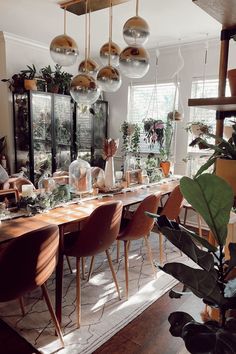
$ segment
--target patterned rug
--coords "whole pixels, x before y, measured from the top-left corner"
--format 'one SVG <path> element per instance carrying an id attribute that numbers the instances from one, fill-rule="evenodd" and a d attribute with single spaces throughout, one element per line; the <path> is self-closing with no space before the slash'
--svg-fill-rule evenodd
<path id="1" fill-rule="evenodd" d="M 142 312 L 177 283 L 173 278 L 157 269 L 157 277 L 154 281 L 151 265 L 148 260 L 145 246 L 143 240 L 131 243 L 129 258 L 129 300 L 125 301 L 125 282 L 123 248 L 122 244 L 121 259 L 116 263 L 116 245 L 110 250 L 121 290 L 122 298 L 119 302 L 105 254 L 101 254 L 95 258 L 94 270 L 89 282 L 83 279 L 81 292 L 82 300 L 82 308 L 81 329 L 76 329 L 76 304 L 75 274 L 71 274 L 65 261 L 63 287 L 62 330 L 64 334 L 65 348 L 61 349 L 59 340 L 54 335 L 54 328 L 44 301 L 42 301 L 41 290 L 37 289 L 24 297 L 26 315 L 22 317 L 18 301 L 14 301 L 0 304 L 0 314 L 2 318 L 44 354 L 54 353 L 67 354 L 91 353 L 105 342 Z M 165 247 L 168 262 L 177 260 L 183 263 L 188 263 L 188 259 L 184 256 L 181 257 L 179 253 L 173 246 L 166 242 Z M 159 256 L 157 235 L 153 233 L 150 237 L 154 260 L 158 260 Z M 47 285 L 52 301 L 54 301 L 54 291 L 55 285 L 54 275 L 48 280 Z M 88 270 L 90 259 L 86 259 L 86 270 Z M 71 262 L 74 270 L 74 261 L 71 257 Z"/>

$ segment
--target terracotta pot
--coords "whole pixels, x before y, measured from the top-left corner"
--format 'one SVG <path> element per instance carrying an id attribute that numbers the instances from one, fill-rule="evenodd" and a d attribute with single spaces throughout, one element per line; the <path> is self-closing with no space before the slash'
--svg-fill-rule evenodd
<path id="1" fill-rule="evenodd" d="M 232 136 L 233 131 L 233 127 L 231 126 L 224 126 L 224 130 L 223 134 L 224 132 L 224 136 L 226 139 L 230 139 Z"/>
<path id="2" fill-rule="evenodd" d="M 236 69 L 231 69 L 233 70 L 228 70 L 227 77 L 228 75 L 229 84 L 230 86 L 231 96 L 236 96 Z"/>
<path id="3" fill-rule="evenodd" d="M 160 161 L 160 166 L 162 169 L 164 177 L 168 177 L 169 176 L 170 168 L 170 161 L 162 161 L 161 163 Z"/>
<path id="4" fill-rule="evenodd" d="M 26 79 L 24 81 L 24 88 L 27 90 L 35 90 L 36 92 L 37 88 L 37 84 L 35 79 L 30 80 Z"/>
<path id="5" fill-rule="evenodd" d="M 218 159 L 216 161 L 216 175 L 217 175 L 223 178 L 232 188 L 234 192 L 234 195 L 236 195 L 236 160 Z"/>

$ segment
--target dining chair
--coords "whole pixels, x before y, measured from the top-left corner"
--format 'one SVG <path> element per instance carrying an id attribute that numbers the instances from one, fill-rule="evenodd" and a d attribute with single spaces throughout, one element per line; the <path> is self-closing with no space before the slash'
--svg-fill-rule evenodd
<path id="1" fill-rule="evenodd" d="M 180 190 L 180 186 L 178 184 L 173 190 L 170 194 L 160 213 L 160 216 L 164 215 L 170 220 L 174 220 L 179 223 L 180 223 L 179 216 L 183 203 L 183 196 Z M 159 261 L 161 265 L 163 262 L 163 236 L 159 229 L 158 229 L 156 225 L 155 225 L 153 229 L 153 231 L 157 233 L 159 237 Z"/>
<path id="2" fill-rule="evenodd" d="M 0 302 L 6 302 L 15 299 L 19 299 L 27 292 L 35 289 L 36 287 L 40 286 L 47 306 L 56 330 L 58 336 L 63 347 L 64 347 L 64 343 L 61 330 L 48 294 L 45 283 L 51 275 L 55 268 L 57 261 L 57 257 L 59 242 L 59 232 L 57 226 L 51 225 L 25 234 L 7 242 L 1 249 L 0 256 Z"/>
<path id="3" fill-rule="evenodd" d="M 154 264 L 153 265 L 152 253 L 148 238 L 149 235 L 153 227 L 154 223 L 154 219 L 149 217 L 145 214 L 145 210 L 152 213 L 155 213 L 158 207 L 161 198 L 161 194 L 154 194 L 147 197 L 141 202 L 128 223 L 120 232 L 117 238 L 118 241 L 123 241 L 124 243 L 125 267 L 126 291 L 126 298 L 128 298 L 128 293 L 129 289 L 128 286 L 129 276 L 128 272 L 129 266 L 129 262 L 128 255 L 130 242 L 137 239 L 144 238 L 147 247 L 148 255 L 152 268 L 155 278 L 156 276 L 156 270 Z M 119 247 L 119 242 L 117 246 Z"/>
<path id="4" fill-rule="evenodd" d="M 121 300 L 119 287 L 117 279 L 109 252 L 109 248 L 116 239 L 119 231 L 122 212 L 122 202 L 120 201 L 103 204 L 95 209 L 85 222 L 84 225 L 80 231 L 73 232 L 65 235 L 64 240 L 64 248 L 63 253 L 67 256 L 76 257 L 76 271 L 77 293 L 77 320 L 78 328 L 80 327 L 81 319 L 81 290 L 80 269 L 81 257 L 94 256 L 105 251 L 109 265 L 119 298 Z"/>

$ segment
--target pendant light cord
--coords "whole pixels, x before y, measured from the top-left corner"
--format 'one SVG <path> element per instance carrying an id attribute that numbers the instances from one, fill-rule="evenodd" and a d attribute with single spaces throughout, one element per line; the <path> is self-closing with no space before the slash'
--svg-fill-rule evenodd
<path id="1" fill-rule="evenodd" d="M 138 18 L 139 8 L 139 0 L 136 0 L 136 15 Z"/>
<path id="2" fill-rule="evenodd" d="M 109 15 L 109 49 L 108 64 L 110 67 L 111 63 L 111 51 L 112 35 L 112 30 L 113 14 L 113 5 L 112 0 L 110 0 Z"/>
<path id="3" fill-rule="evenodd" d="M 64 35 L 66 35 L 66 12 L 67 10 L 66 9 L 68 8 L 64 7 Z"/>
<path id="4" fill-rule="evenodd" d="M 87 19 L 88 5 L 88 0 L 86 0 L 85 3 L 85 73 L 87 73 L 87 67 L 88 51 L 88 29 L 87 25 L 88 27 L 87 21 L 88 23 Z"/>
<path id="5" fill-rule="evenodd" d="M 90 40 L 91 24 L 91 13 L 90 0 L 89 1 L 89 9 L 88 24 L 88 58 L 90 58 L 91 40 Z"/>

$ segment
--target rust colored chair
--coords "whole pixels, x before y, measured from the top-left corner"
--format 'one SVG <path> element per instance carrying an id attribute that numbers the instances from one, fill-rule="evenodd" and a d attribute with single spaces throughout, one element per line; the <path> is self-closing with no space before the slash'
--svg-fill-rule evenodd
<path id="1" fill-rule="evenodd" d="M 170 194 L 160 214 L 160 215 L 164 215 L 170 220 L 174 220 L 179 223 L 180 222 L 179 217 L 180 211 L 182 207 L 183 201 L 183 197 L 178 184 L 173 190 Z M 159 236 L 159 256 L 160 264 L 164 263 L 163 262 L 163 236 L 157 228 L 155 225 L 153 231 L 157 233 Z"/>
<path id="2" fill-rule="evenodd" d="M 149 259 L 153 270 L 154 275 L 156 278 L 156 271 L 153 262 L 151 248 L 148 239 L 148 237 L 152 229 L 154 224 L 154 220 L 146 215 L 145 212 L 146 211 L 153 213 L 155 213 L 158 207 L 160 200 L 161 195 L 160 194 L 156 195 L 151 195 L 145 198 L 139 205 L 128 224 L 119 234 L 117 238 L 118 241 L 123 241 L 124 243 L 125 265 L 126 290 L 126 296 L 128 299 L 128 270 L 129 266 L 128 257 L 129 247 L 130 241 L 139 239 L 144 237 L 148 252 Z M 119 247 L 119 242 L 118 242 L 117 247 Z"/>
<path id="3" fill-rule="evenodd" d="M 52 319 L 54 323 L 58 337 L 59 337 L 62 345 L 64 348 L 64 344 L 61 330 L 54 311 L 46 288 L 45 283 L 52 273 L 55 268 L 57 261 L 57 256 L 59 241 L 59 234 L 58 227 L 53 225 L 34 231 L 32 231 L 6 243 L 1 249 L 0 256 L 0 302 L 5 302 L 22 297 L 25 293 L 34 289 L 39 286 L 41 287 L 43 295 Z"/>
<path id="4" fill-rule="evenodd" d="M 82 257 L 93 256 L 105 251 L 119 298 L 120 300 L 120 291 L 116 275 L 112 263 L 108 249 L 116 239 L 119 231 L 122 212 L 122 203 L 121 201 L 104 204 L 95 209 L 88 219 L 86 221 L 81 231 L 72 232 L 64 237 L 64 254 L 67 256 L 71 256 L 76 257 L 76 266 L 77 272 L 76 276 L 77 286 L 77 318 L 78 328 L 80 327 L 81 317 L 81 298 L 80 261 Z"/>

